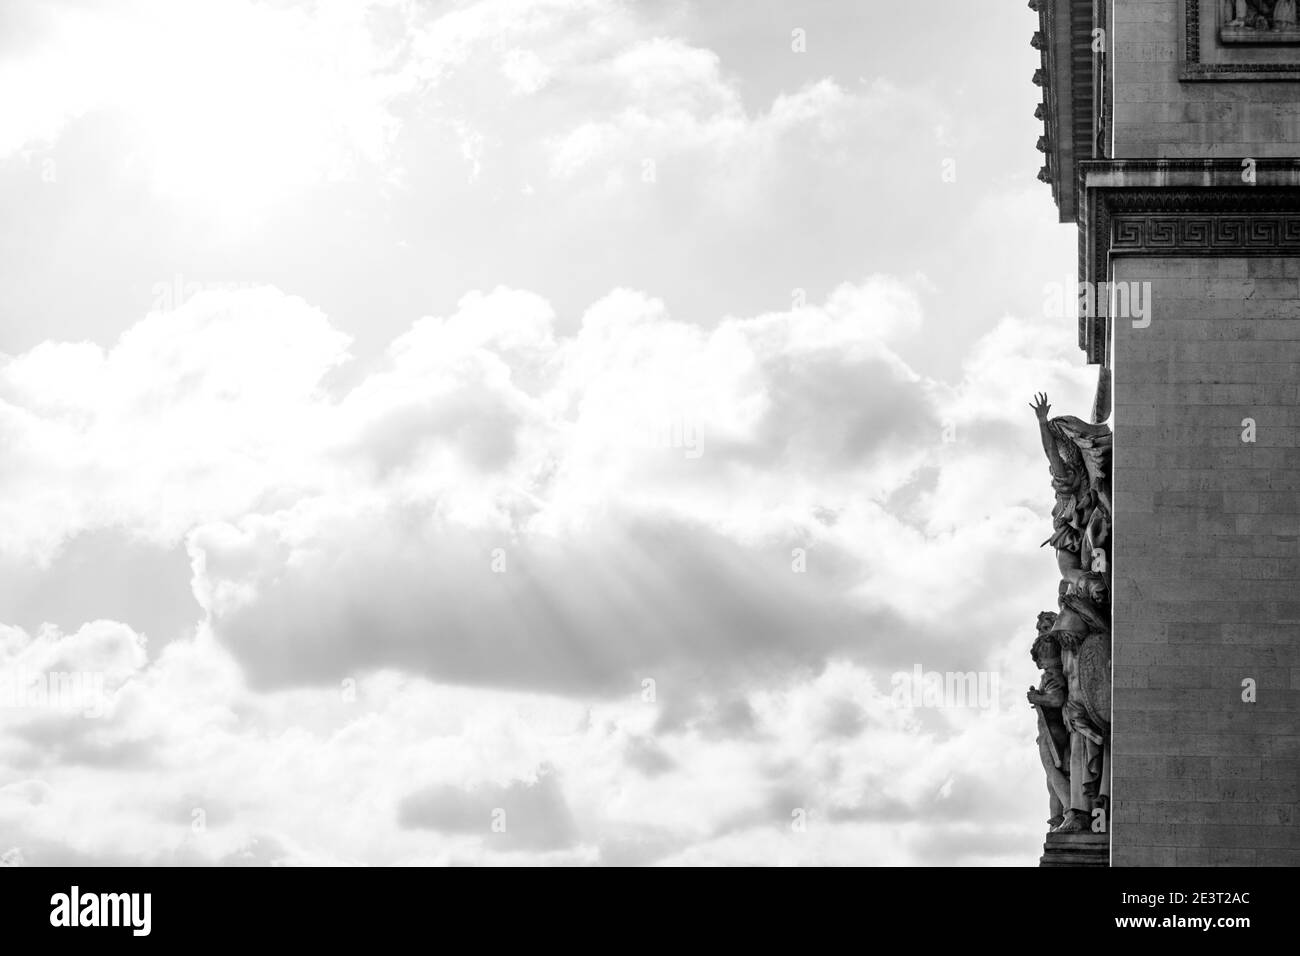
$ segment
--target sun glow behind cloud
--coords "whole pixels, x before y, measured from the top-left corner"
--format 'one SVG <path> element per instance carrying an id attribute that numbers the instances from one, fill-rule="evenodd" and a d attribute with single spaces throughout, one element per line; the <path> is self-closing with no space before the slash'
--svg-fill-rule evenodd
<path id="1" fill-rule="evenodd" d="M 45 76 L 18 117 L 30 133 L 51 137 L 58 131 L 50 117 L 72 119 L 98 110 L 118 120 L 135 164 L 153 190 L 181 204 L 188 213 L 230 220 L 247 220 L 319 183 L 345 178 L 386 158 L 398 122 L 388 106 L 412 83 L 411 74 L 396 69 L 395 50 L 381 50 L 367 24 L 367 4 L 271 7 L 242 0 L 215 4 L 185 2 L 141 2 L 109 8 L 58 8 L 45 25 L 61 56 L 41 70 Z"/>

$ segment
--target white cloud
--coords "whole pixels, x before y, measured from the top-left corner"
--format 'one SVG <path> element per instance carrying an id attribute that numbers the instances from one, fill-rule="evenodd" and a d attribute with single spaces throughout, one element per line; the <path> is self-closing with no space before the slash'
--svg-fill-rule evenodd
<path id="1" fill-rule="evenodd" d="M 0 824 L 29 859 L 93 858 L 406 862 L 551 857 L 577 861 L 835 861 L 870 840 L 880 862 L 922 859 L 933 827 L 964 828 L 970 815 L 950 809 L 989 788 L 989 766 L 1033 778 L 1027 725 L 1009 715 L 947 716 L 942 731 L 890 706 L 881 668 L 1030 668 L 1002 646 L 1051 595 L 989 601 L 990 587 L 1016 588 L 1038 555 L 1016 555 L 1050 501 L 1038 482 L 1031 422 L 1005 422 L 1001 404 L 963 417 L 958 434 L 985 434 L 992 443 L 941 443 L 940 414 L 994 376 L 1010 402 L 1027 374 L 1072 378 L 1066 365 L 1046 369 L 1021 346 L 1032 340 L 1010 319 L 976 352 L 966 380 L 950 392 L 916 375 L 889 345 L 923 333 L 918 306 L 904 286 L 881 277 L 835 291 L 824 305 L 719 323 L 711 332 L 672 320 L 662 303 L 624 289 L 591 306 L 577 335 L 558 335 L 550 305 L 530 293 L 505 290 L 467 296 L 452 317 L 422 319 L 390 347 L 388 362 L 339 395 L 322 385 L 348 346 L 315 309 L 271 289 L 208 294 L 142 321 L 109 350 L 48 344 L 0 368 L 6 426 L 19 438 L 1 499 L 24 534 L 6 540 L 40 558 L 59 537 L 108 523 L 167 541 L 186 534 L 205 625 L 148 661 L 122 625 L 89 625 L 73 637 L 8 635 L 11 652 L 103 668 L 108 647 L 128 648 L 105 721 L 25 719 L 11 729 L 9 802 Z M 67 789 L 115 764 L 156 781 L 147 806 L 121 776 L 96 793 L 97 817 L 116 821 L 111 832 L 70 825 Z M 466 829 L 477 806 L 514 799 L 547 831 L 496 844 Z M 626 440 L 628 427 L 674 402 L 698 422 L 698 448 Z M 1020 459 L 1024 455 L 1025 495 L 1043 503 L 1035 514 L 993 479 Z M 938 475 L 912 511 L 884 507 L 928 470 Z M 442 727 L 431 746 L 395 725 L 413 716 Z M 96 483 L 49 465 L 82 449 Z M 347 680 L 378 710 L 340 709 Z M 660 702 L 647 709 L 638 698 L 645 676 L 658 680 Z M 207 839 L 186 828 L 196 806 L 214 822 Z M 811 807 L 813 830 L 790 831 L 790 812 Z M 792 574 L 791 548 L 807 548 L 809 572 Z M 974 841 L 970 859 L 997 860 L 996 848 Z"/>
<path id="2" fill-rule="evenodd" d="M 318 389 L 324 374 L 346 360 L 348 339 L 302 301 L 271 289 L 202 293 L 172 312 L 154 312 L 125 332 L 111 350 L 87 344 L 47 343 L 14 358 L 0 357 L 0 432 L 9 451 L 0 472 L 7 499 L 0 507 L 7 530 L 1 549 L 45 562 L 65 538 L 87 528 L 120 525 L 155 540 L 176 540 L 198 520 L 241 512 L 278 487 L 312 481 L 305 455 L 320 446 L 323 404 Z"/>
<path id="3" fill-rule="evenodd" d="M 112 706 L 99 719 L 6 709 L 5 780 L 0 781 L 0 846 L 30 862 L 415 863 L 480 862 L 914 862 L 935 835 L 958 837 L 984 817 L 978 781 L 992 772 L 1013 774 L 1027 786 L 1037 768 L 1020 752 L 1026 732 L 1012 716 L 952 713 L 945 732 L 923 729 L 912 712 L 895 708 L 869 672 L 843 663 L 735 693 L 749 731 L 736 736 L 735 724 L 700 685 L 660 682 L 660 700 L 646 703 L 635 691 L 593 704 L 540 695 L 439 686 L 386 671 L 363 676 L 352 686 L 253 694 L 220 648 L 205 636 L 172 645 L 146 666 L 129 629 L 104 621 L 74 635 L 3 633 L 8 646 L 52 645 L 65 667 L 102 667 L 105 642 L 134 649 L 116 683 Z M 1030 823 L 1003 827 L 1003 843 L 973 856 L 973 861 L 1003 859 L 1038 836 Z M 665 707 L 686 701 L 690 717 L 664 728 Z M 638 741 L 660 754 L 654 773 L 635 754 Z M 803 832 L 790 827 L 795 810 L 808 814 Z M 505 810 L 505 833 L 491 829 L 497 810 Z M 1011 806 L 1008 820 L 1028 808 Z"/>
<path id="4" fill-rule="evenodd" d="M 507 51 L 503 59 L 502 71 L 516 92 L 525 95 L 531 95 L 546 85 L 550 78 L 551 72 L 542 59 L 533 51 L 517 48 Z"/>
<path id="5" fill-rule="evenodd" d="M 978 601 L 987 580 L 960 570 L 972 560 L 1007 561 L 1035 530 L 1024 504 L 1041 498 L 1032 429 L 1005 420 L 1025 392 L 1073 377 L 1063 357 L 1048 365 L 1027 355 L 1027 337 L 1009 319 L 975 352 L 966 380 L 954 390 L 916 375 L 894 349 L 921 334 L 916 298 L 898 282 L 879 278 L 836 290 L 824 305 L 722 322 L 709 332 L 671 318 L 661 302 L 621 290 L 590 307 L 576 336 L 559 336 L 551 306 L 533 294 L 504 290 L 467 296 L 451 318 L 424 318 L 391 345 L 387 363 L 338 396 L 325 387 L 326 375 L 346 361 L 348 340 L 307 304 L 269 289 L 202 294 L 172 313 L 152 313 L 109 350 L 50 343 L 0 365 L 0 422 L 12 448 L 1 504 L 10 554 L 48 561 L 59 542 L 84 530 L 116 526 L 166 545 L 187 537 L 196 568 L 195 591 L 217 630 L 265 680 L 293 680 L 298 660 L 315 660 L 317 679 L 331 667 L 414 666 L 476 682 L 517 681 L 532 672 L 542 684 L 601 686 L 637 662 L 678 661 L 681 650 L 662 638 L 666 620 L 706 632 L 692 640 L 703 659 L 724 659 L 741 637 L 799 660 L 846 644 L 855 628 L 879 629 L 890 614 L 939 628 L 947 616 Z M 1013 449 L 1026 460 L 1022 481 L 1006 483 L 1006 460 L 985 453 Z M 790 572 L 793 548 L 811 549 L 813 573 L 804 579 Z M 482 646 L 459 644 L 474 622 L 494 622 Z M 889 506 L 914 486 L 919 518 Z M 1010 392 L 989 408 L 990 376 Z M 360 613 L 382 637 L 362 635 L 352 616 Z M 513 568 L 503 576 L 491 567 L 498 548 Z"/>

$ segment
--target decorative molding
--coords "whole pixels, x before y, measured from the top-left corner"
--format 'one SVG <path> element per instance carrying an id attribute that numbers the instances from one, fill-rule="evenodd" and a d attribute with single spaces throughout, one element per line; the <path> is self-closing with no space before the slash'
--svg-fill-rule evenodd
<path id="1" fill-rule="evenodd" d="M 1051 73 L 1055 35 L 1051 0 L 1029 0 L 1029 7 L 1038 14 L 1039 27 L 1031 39 L 1031 46 L 1038 51 L 1040 66 L 1033 74 L 1032 81 L 1042 92 L 1042 99 L 1034 115 L 1042 122 L 1043 135 L 1038 142 L 1044 142 L 1046 137 L 1051 135 L 1056 118 L 1056 87 L 1051 81 Z M 1058 151 L 1054 149 L 1045 150 L 1044 161 L 1036 177 L 1050 188 L 1054 204 L 1060 205 L 1061 182 L 1056 174 L 1058 166 Z"/>
<path id="2" fill-rule="evenodd" d="M 1300 44 L 1300 30 L 1295 29 L 1266 31 L 1235 28 L 1221 27 L 1219 33 L 1219 39 L 1221 43 L 1226 45 L 1267 46 L 1276 46 Z"/>
<path id="3" fill-rule="evenodd" d="M 1140 160 L 1087 164 L 1080 174 L 1080 281 L 1098 286 L 1110 278 L 1113 260 L 1118 256 L 1300 256 L 1300 186 L 1286 185 L 1285 177 L 1294 175 L 1300 164 L 1282 159 L 1260 164 L 1262 175 L 1282 177 L 1279 185 L 1241 185 L 1240 167 L 1231 162 L 1173 162 Z M 1080 315 L 1079 343 L 1090 363 L 1104 363 L 1107 345 L 1106 317 Z M 1150 180 L 1167 181 L 1180 175 L 1206 176 L 1205 184 L 1154 185 Z M 1095 180 L 1107 177 L 1133 185 L 1098 185 Z M 1233 175 L 1239 182 L 1228 186 L 1224 180 Z"/>
<path id="4" fill-rule="evenodd" d="M 1209 254 L 1257 254 L 1300 255 L 1300 213 L 1284 214 L 1262 214 L 1253 215 L 1202 215 L 1188 214 L 1134 215 L 1130 214 L 1112 215 L 1110 254 L 1160 254 L 1171 251 L 1180 255 Z"/>
<path id="5" fill-rule="evenodd" d="M 1039 65 L 1031 80 L 1042 89 L 1041 103 L 1035 115 L 1043 121 L 1047 148 L 1046 159 L 1038 178 L 1049 185 L 1062 222 L 1073 222 L 1077 214 L 1077 198 L 1074 188 L 1078 162 L 1091 160 L 1098 155 L 1094 99 L 1098 56 L 1093 53 L 1094 4 L 1089 0 L 1030 0 L 1029 7 L 1037 13 L 1038 27 L 1029 42 L 1039 54 Z"/>
<path id="6" fill-rule="evenodd" d="M 1201 0 L 1184 0 L 1185 42 L 1182 70 L 1179 79 L 1187 81 L 1232 80 L 1240 81 L 1300 80 L 1300 63 L 1204 63 L 1201 59 Z"/>

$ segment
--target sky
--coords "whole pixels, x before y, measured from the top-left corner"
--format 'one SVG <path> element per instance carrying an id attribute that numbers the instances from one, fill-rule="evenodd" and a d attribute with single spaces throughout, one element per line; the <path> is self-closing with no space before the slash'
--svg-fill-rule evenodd
<path id="1" fill-rule="evenodd" d="M 283 2 L 140 0 L 111 5 L 16 1 L 0 10 L 0 862 L 23 864 L 427 865 L 1034 865 L 1049 815 L 1026 688 L 1036 612 L 1055 606 L 1056 562 L 1043 550 L 1053 498 L 1029 399 L 1045 389 L 1058 413 L 1088 417 L 1096 375 L 1076 346 L 1075 321 L 1055 306 L 1073 275 L 1076 241 L 1038 180 L 1035 15 L 1022 4 L 561 0 Z M 979 675 L 980 701 L 906 693 L 916 673 Z"/>

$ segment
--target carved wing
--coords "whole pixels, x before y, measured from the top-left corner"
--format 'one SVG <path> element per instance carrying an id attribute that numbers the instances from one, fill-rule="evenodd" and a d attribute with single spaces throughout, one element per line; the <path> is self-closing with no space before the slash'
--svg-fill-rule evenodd
<path id="1" fill-rule="evenodd" d="M 1062 416 L 1052 420 L 1058 434 L 1070 441 L 1078 448 L 1088 475 L 1090 488 L 1104 492 L 1108 489 L 1113 441 L 1113 436 L 1109 427 L 1104 424 L 1091 424 L 1073 416 Z"/>

